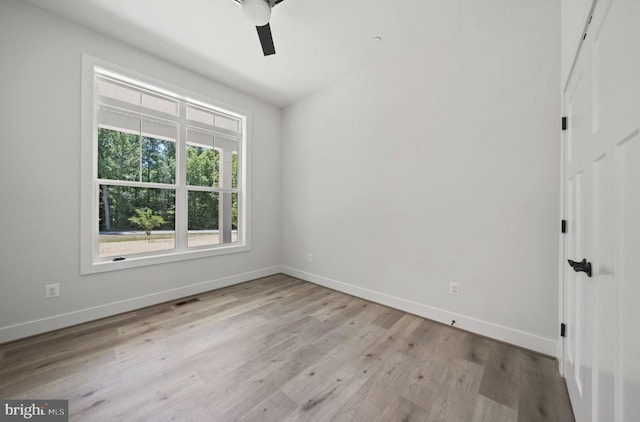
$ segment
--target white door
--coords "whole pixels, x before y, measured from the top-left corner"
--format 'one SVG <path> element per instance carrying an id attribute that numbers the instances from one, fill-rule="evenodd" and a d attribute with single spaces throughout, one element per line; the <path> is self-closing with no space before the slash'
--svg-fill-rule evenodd
<path id="1" fill-rule="evenodd" d="M 576 272 L 568 263 L 568 259 L 575 261 L 585 260 L 592 265 L 592 235 L 591 230 L 592 192 L 591 187 L 593 174 L 590 162 L 591 157 L 592 107 L 592 80 L 589 50 L 583 47 L 575 66 L 565 93 L 565 109 L 568 119 L 568 126 L 565 137 L 565 206 L 567 222 L 565 273 L 565 322 L 567 326 L 565 346 L 565 369 L 564 373 L 577 421 L 591 421 L 590 415 L 592 390 L 591 379 L 591 371 L 593 311 L 592 304 L 594 279 L 584 271 Z"/>
<path id="2" fill-rule="evenodd" d="M 565 112 L 568 117 L 568 129 L 565 133 L 565 217 L 569 221 L 565 244 L 565 258 L 577 261 L 584 259 L 592 264 L 592 278 L 584 272 L 575 272 L 565 260 L 563 313 L 567 328 L 563 354 L 564 373 L 577 422 L 627 422 L 640 421 L 640 29 L 640 0 L 598 0 L 591 23 L 564 93 Z"/>

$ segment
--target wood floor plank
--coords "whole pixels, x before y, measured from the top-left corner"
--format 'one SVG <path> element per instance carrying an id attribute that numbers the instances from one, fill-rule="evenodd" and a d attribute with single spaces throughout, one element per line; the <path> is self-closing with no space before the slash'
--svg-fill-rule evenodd
<path id="1" fill-rule="evenodd" d="M 192 296 L 199 299 L 179 307 L 174 301 L 0 345 L 0 397 L 22 399 L 48 398 L 69 399 L 70 421 L 96 421 L 131 420 L 220 422 L 235 421 L 281 421 L 414 420 L 460 422 L 537 421 L 572 422 L 573 418 L 565 387 L 553 359 L 280 274 Z"/>
<path id="2" fill-rule="evenodd" d="M 129 384 L 111 396 L 105 396 L 100 400 L 90 400 L 92 404 L 81 409 L 76 413 L 70 410 L 70 419 L 81 420 L 116 420 L 120 421 L 127 420 L 149 420 L 154 419 L 155 415 L 176 416 L 175 411 L 176 406 L 195 395 L 200 393 L 206 386 L 192 369 L 181 369 L 170 373 L 165 373 L 158 377 L 149 377 L 138 385 Z M 112 405 L 120 399 L 120 406 Z"/>
<path id="3" fill-rule="evenodd" d="M 460 358 L 456 358 L 450 363 L 447 374 L 434 401 L 431 401 L 429 419 L 430 422 L 468 422 L 471 418 L 475 407 L 475 403 L 482 377 L 483 367 L 480 365 Z"/>
<path id="4" fill-rule="evenodd" d="M 565 405 L 568 401 L 568 394 L 563 380 L 557 376 L 557 364 L 555 360 L 531 352 L 521 351 L 520 356 L 518 422 L 550 421 L 559 422 L 575 422 L 570 406 Z"/>
<path id="5" fill-rule="evenodd" d="M 486 364 L 479 393 L 485 397 L 502 404 L 512 409 L 518 409 L 519 389 L 520 361 L 520 353 L 519 349 L 503 344 L 496 344 Z"/>
<path id="6" fill-rule="evenodd" d="M 238 336 L 246 335 L 255 330 L 255 327 L 259 327 L 264 325 L 268 322 L 263 316 L 257 316 L 248 313 L 244 314 L 239 314 L 234 317 L 213 323 L 209 327 L 187 328 L 168 337 L 163 343 L 171 350 L 175 350 L 182 356 L 189 355 L 193 355 Z"/>
<path id="7" fill-rule="evenodd" d="M 322 394 L 321 390 L 327 390 L 329 385 L 342 382 L 342 380 L 359 372 L 367 373 L 370 366 L 380 358 L 381 348 L 373 345 L 381 327 L 370 325 L 367 331 L 361 332 L 358 336 L 347 338 L 335 347 L 331 352 L 283 385 L 281 389 L 298 404 L 302 405 Z"/>
<path id="8" fill-rule="evenodd" d="M 333 418 L 331 422 L 373 421 L 381 415 L 391 403 L 393 396 L 390 392 L 399 391 L 406 383 L 418 362 L 393 349 L 389 349 L 387 353 L 383 354 L 384 358 L 381 367 L 374 372 L 371 377 L 348 401 Z"/>
<path id="9" fill-rule="evenodd" d="M 399 319 L 403 317 L 404 313 L 400 311 L 390 308 L 385 308 L 381 314 L 373 321 L 374 324 L 386 329 L 391 328 Z"/>
<path id="10" fill-rule="evenodd" d="M 302 285 L 302 288 L 292 294 L 288 295 L 281 300 L 272 304 L 272 306 L 261 308 L 260 312 L 267 317 L 274 318 L 285 315 L 298 310 L 310 304 L 325 298 L 330 298 L 333 293 L 319 286 L 311 285 Z"/>
<path id="11" fill-rule="evenodd" d="M 329 304 L 311 315 L 320 320 L 331 322 L 343 322 L 344 319 L 352 317 L 363 310 L 361 307 L 361 301 L 355 298 L 351 301 L 344 302 L 346 301 L 333 300 L 329 301 Z"/>
<path id="12" fill-rule="evenodd" d="M 158 307 L 153 307 L 145 309 L 137 314 L 135 319 L 132 319 L 130 323 L 119 324 L 116 330 L 117 334 L 122 336 L 130 334 L 132 335 L 141 334 L 152 331 L 158 328 L 153 326 L 155 322 L 167 321 L 167 317 L 170 316 L 175 318 L 179 316 L 179 314 L 174 307 L 167 303 L 166 306 Z M 229 296 L 216 298 L 211 301 L 207 301 L 207 306 L 213 307 L 221 303 L 228 303 L 237 300 L 236 298 Z M 162 328 L 166 330 L 168 327 L 163 325 Z"/>
<path id="13" fill-rule="evenodd" d="M 122 341 L 117 334 L 114 325 L 104 327 L 100 330 L 86 335 L 76 332 L 71 335 L 64 334 L 43 342 L 39 342 L 25 350 L 21 347 L 16 347 L 7 352 L 5 358 L 0 363 L 0 371 L 2 371 L 7 375 L 22 372 L 23 368 L 36 366 L 42 368 L 49 366 L 56 362 L 62 357 L 68 358 L 75 357 L 81 357 L 93 354 L 102 354 L 105 348 L 111 347 Z M 46 354 L 41 353 L 42 350 L 48 350 Z"/>
<path id="14" fill-rule="evenodd" d="M 416 359 L 425 361 L 430 359 L 434 355 L 441 338 L 442 331 L 449 328 L 435 322 L 427 320 L 421 320 L 419 324 L 404 338 L 404 343 L 396 343 L 396 349 Z"/>
<path id="15" fill-rule="evenodd" d="M 128 321 L 135 321 L 138 316 L 139 311 L 134 311 L 70 327 L 65 328 L 61 330 L 57 330 L 0 345 L 0 351 L 5 351 L 7 357 L 12 356 L 21 359 L 27 356 L 34 355 L 39 355 L 41 348 L 45 347 L 49 348 L 59 344 L 63 344 L 73 338 L 77 338 L 82 337 L 88 333 L 93 333 L 106 331 L 113 327 L 117 327 Z M 156 307 L 163 307 L 165 304 L 161 304 Z"/>
<path id="16" fill-rule="evenodd" d="M 348 337 L 351 337 L 357 335 L 364 330 L 372 329 L 379 333 L 381 333 L 386 330 L 378 325 L 373 324 L 373 320 L 379 315 L 380 309 L 373 304 L 365 304 L 360 307 L 362 307 L 361 311 L 350 317 L 344 318 L 337 327 L 335 330 Z M 327 323 L 331 323 L 331 320 L 327 320 Z"/>
<path id="17" fill-rule="evenodd" d="M 234 371 L 220 383 L 212 384 L 209 389 L 210 396 L 217 401 L 208 408 L 217 419 L 226 420 L 235 420 L 249 411 L 258 403 L 266 398 L 281 386 L 298 375 L 324 356 L 328 354 L 347 339 L 336 333 L 330 332 L 324 337 L 311 344 L 295 344 L 291 347 L 274 356 L 268 356 L 255 363 L 256 367 L 248 367 L 244 366 Z"/>
<path id="18" fill-rule="evenodd" d="M 192 415 L 171 420 L 173 422 L 177 421 L 186 422 L 218 422 L 213 416 L 207 409 L 196 409 L 195 413 Z"/>
<path id="19" fill-rule="evenodd" d="M 326 421 L 334 417 L 336 413 L 367 381 L 375 371 L 377 366 L 380 366 L 382 361 L 365 356 L 363 357 L 352 366 L 346 364 L 333 373 L 333 378 L 320 382 L 310 395 L 302 396 L 297 394 L 298 400 L 294 399 L 299 405 L 294 412 L 287 417 L 284 421 Z M 289 395 L 293 390 L 289 390 Z M 305 399 L 300 400 L 301 396 Z"/>
<path id="20" fill-rule="evenodd" d="M 250 339 L 236 339 L 211 350 L 210 354 L 212 358 L 199 366 L 198 372 L 205 381 L 218 385 L 227 386 L 235 384 L 234 379 L 245 379 L 247 376 L 263 369 L 272 363 L 278 363 L 287 357 L 292 350 L 297 350 L 304 346 L 316 347 L 327 352 L 332 348 L 344 341 L 344 336 L 333 332 L 322 322 L 306 316 L 298 322 L 299 326 L 295 330 L 290 325 L 275 331 L 266 331 L 270 334 L 263 339 L 257 334 Z M 315 332 L 317 337 L 309 340 L 307 330 Z M 321 326 L 322 330 L 318 330 L 316 326 Z M 238 340 L 244 342 L 239 344 Z"/>
<path id="21" fill-rule="evenodd" d="M 261 402 L 238 419 L 237 422 L 253 422 L 257 421 L 266 422 L 279 422 L 283 420 L 292 413 L 294 412 L 298 405 L 285 394 L 278 390 Z"/>
<path id="22" fill-rule="evenodd" d="M 435 405 L 436 399 L 440 393 L 442 386 L 445 382 L 449 373 L 449 367 L 452 363 L 448 358 L 434 357 L 426 362 L 420 361 L 416 362 L 410 375 L 400 387 L 397 392 L 417 405 L 428 409 Z"/>
<path id="23" fill-rule="evenodd" d="M 462 330 L 454 329 L 449 329 L 441 331 L 440 342 L 436 347 L 435 352 L 438 356 L 448 356 L 452 359 L 456 358 L 460 358 L 482 365 L 486 363 L 492 351 L 495 346 L 496 342 L 485 337 L 479 336 Z"/>
<path id="24" fill-rule="evenodd" d="M 406 422 L 424 422 L 429 416 L 429 411 L 402 397 L 400 394 L 396 394 L 389 405 L 379 417 L 373 420 L 377 422 L 399 421 Z"/>
<path id="25" fill-rule="evenodd" d="M 0 371 L 0 397 L 15 397 L 42 384 L 52 382 L 70 373 L 89 371 L 93 368 L 108 364 L 114 360 L 113 353 L 111 350 L 105 350 L 100 353 L 95 353 L 85 356 L 74 354 L 67 359 L 63 359 L 62 355 L 57 355 L 56 360 L 47 360 L 46 364 L 39 363 L 43 361 L 38 359 L 35 366 L 31 368 L 22 366 L 19 370 L 12 370 Z"/>
<path id="26" fill-rule="evenodd" d="M 88 402 L 98 396 L 108 396 L 122 390 L 125 386 L 125 384 L 121 377 L 115 373 L 110 376 L 96 376 L 95 371 L 81 370 L 50 381 L 32 384 L 30 389 L 25 389 L 17 388 L 13 390 L 13 395 L 8 396 L 2 395 L 3 398 L 11 398 L 20 399 L 26 397 L 39 398 L 37 397 L 54 398 L 61 398 L 70 400 L 70 411 L 84 402 Z"/>
<path id="27" fill-rule="evenodd" d="M 506 406 L 481 395 L 479 395 L 477 399 L 472 417 L 470 422 L 517 422 L 517 411 L 514 409 Z"/>
<path id="28" fill-rule="evenodd" d="M 456 356 L 481 365 L 485 365 L 497 343 L 496 341 L 480 336 L 468 332 L 464 332 L 464 336 L 460 340 L 457 347 L 458 352 Z"/>
<path id="29" fill-rule="evenodd" d="M 389 329 L 384 340 L 387 345 L 394 348 L 399 351 L 407 350 L 406 349 L 409 343 L 411 343 L 411 336 L 415 329 L 419 327 L 423 320 L 420 318 L 409 314 L 405 314 Z"/>

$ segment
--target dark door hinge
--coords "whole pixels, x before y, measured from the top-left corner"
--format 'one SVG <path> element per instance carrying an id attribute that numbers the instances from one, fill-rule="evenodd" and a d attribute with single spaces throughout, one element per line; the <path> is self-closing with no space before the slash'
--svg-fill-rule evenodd
<path id="1" fill-rule="evenodd" d="M 568 120 L 566 116 L 562 117 L 562 123 L 561 121 L 562 127 L 562 131 L 567 130 L 567 126 Z"/>
<path id="2" fill-rule="evenodd" d="M 567 232 L 567 221 L 565 220 L 561 220 L 561 233 L 566 234 Z"/>
<path id="3" fill-rule="evenodd" d="M 561 337 L 566 337 L 566 325 L 565 323 L 561 323 L 560 332 Z"/>

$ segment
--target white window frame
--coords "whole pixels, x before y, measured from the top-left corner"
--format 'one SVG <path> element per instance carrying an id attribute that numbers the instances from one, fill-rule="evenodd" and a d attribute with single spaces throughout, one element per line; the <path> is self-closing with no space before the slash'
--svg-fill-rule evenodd
<path id="1" fill-rule="evenodd" d="M 248 137 L 250 129 L 250 113 L 207 97 L 108 62 L 83 53 L 82 58 L 81 120 L 81 143 L 80 147 L 81 159 L 81 274 L 89 274 L 179 261 L 249 251 L 250 247 L 250 228 L 249 161 L 250 155 Z M 177 134 L 176 181 L 176 219 L 175 223 L 176 239 L 175 249 L 124 256 L 125 260 L 113 260 L 114 257 L 98 257 L 99 187 L 97 173 L 98 140 L 97 131 L 97 110 L 98 98 L 96 86 L 97 74 L 96 69 L 116 74 L 144 84 L 180 100 L 184 109 L 185 102 L 207 106 L 238 119 L 241 125 L 241 135 L 238 141 L 238 220 L 237 242 L 187 248 L 187 223 L 186 197 L 188 190 L 185 179 L 186 173 L 186 124 L 182 124 Z M 186 118 L 182 109 L 178 120 Z"/>

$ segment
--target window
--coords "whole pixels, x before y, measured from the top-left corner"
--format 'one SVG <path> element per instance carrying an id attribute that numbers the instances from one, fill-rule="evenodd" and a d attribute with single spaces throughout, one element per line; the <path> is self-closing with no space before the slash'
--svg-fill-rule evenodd
<path id="1" fill-rule="evenodd" d="M 247 114 L 219 107 L 213 100 L 198 98 L 131 72 L 117 69 L 85 55 L 83 59 L 83 121 L 82 152 L 83 164 L 82 273 L 88 273 L 248 250 L 246 215 L 247 191 L 245 178 Z"/>

